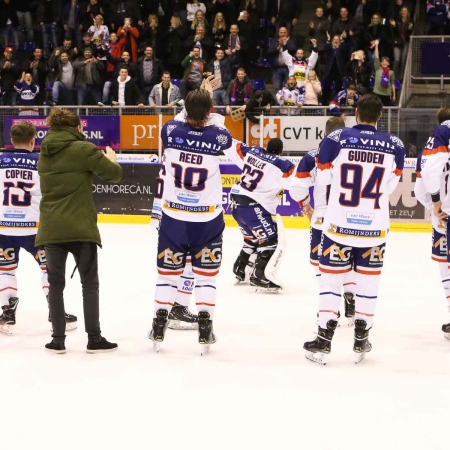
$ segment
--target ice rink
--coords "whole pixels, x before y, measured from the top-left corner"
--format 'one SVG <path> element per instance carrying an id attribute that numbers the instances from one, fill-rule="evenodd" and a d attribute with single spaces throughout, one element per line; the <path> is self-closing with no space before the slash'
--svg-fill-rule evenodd
<path id="1" fill-rule="evenodd" d="M 285 285 L 281 294 L 269 295 L 254 293 L 249 285 L 236 285 L 231 268 L 241 246 L 241 236 L 237 227 L 225 230 L 222 271 L 219 277 L 215 327 L 218 340 L 208 356 L 200 356 L 196 331 L 168 331 L 160 353 L 156 355 L 147 336 L 153 314 L 153 296 L 156 277 L 156 231 L 147 225 L 100 225 L 104 248 L 99 251 L 102 332 L 107 339 L 120 344 L 117 352 L 94 355 L 85 353 L 87 340 L 82 321 L 81 289 L 78 274 L 68 279 L 75 265 L 70 257 L 67 269 L 66 310 L 79 316 L 79 328 L 67 335 L 65 356 L 46 352 L 43 345 L 50 341 L 46 302 L 39 283 L 40 271 L 30 255 L 23 252 L 18 272 L 20 303 L 13 337 L 0 334 L 1 428 L 0 446 L 2 450 L 60 449 L 64 450 L 217 449 L 315 449 L 447 449 L 450 399 L 450 342 L 442 337 L 441 325 L 450 321 L 439 277 L 437 264 L 430 259 L 430 235 L 426 233 L 392 233 L 388 241 L 375 324 L 371 332 L 372 352 L 357 367 L 353 361 L 353 329 L 343 325 L 336 332 L 328 365 L 322 368 L 304 358 L 303 342 L 314 337 L 318 289 L 308 252 L 309 234 L 307 230 L 286 230 L 288 249 L 279 274 Z"/>

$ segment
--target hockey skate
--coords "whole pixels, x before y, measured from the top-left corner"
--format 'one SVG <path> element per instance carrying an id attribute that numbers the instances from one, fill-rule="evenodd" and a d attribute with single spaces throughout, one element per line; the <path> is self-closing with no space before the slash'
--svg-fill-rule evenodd
<path id="1" fill-rule="evenodd" d="M 253 254 L 247 254 L 242 249 L 233 266 L 233 272 L 236 277 L 236 284 L 250 280 L 249 279 L 250 275 L 253 271 L 254 265 L 254 261 L 257 255 Z"/>
<path id="2" fill-rule="evenodd" d="M 66 331 L 71 331 L 76 329 L 77 327 L 77 316 L 67 313 L 65 313 L 66 329 Z M 48 317 L 48 322 L 52 322 L 51 316 L 49 310 Z M 47 297 L 47 303 L 48 301 L 48 295 Z"/>
<path id="3" fill-rule="evenodd" d="M 168 328 L 175 330 L 198 330 L 198 316 L 193 314 L 189 311 L 187 307 L 181 305 L 175 302 L 173 306 L 171 311 L 168 316 Z"/>
<path id="4" fill-rule="evenodd" d="M 9 305 L 2 306 L 2 314 L 0 317 L 0 332 L 10 336 L 13 334 L 12 331 L 13 328 L 16 323 L 16 311 L 19 300 L 17 297 L 10 297 L 9 300 Z"/>
<path id="5" fill-rule="evenodd" d="M 251 286 L 255 286 L 256 288 L 255 292 L 273 293 L 277 293 L 281 288 L 282 287 L 278 285 L 269 280 L 263 276 L 262 278 L 257 278 L 256 276 L 252 275 L 250 278 L 250 284 Z"/>
<path id="6" fill-rule="evenodd" d="M 156 313 L 156 317 L 153 319 L 152 328 L 149 334 L 149 340 L 150 338 L 153 342 L 154 351 L 159 352 L 160 348 L 160 343 L 163 342 L 165 334 L 168 324 L 168 311 L 164 309 L 159 309 Z"/>
<path id="7" fill-rule="evenodd" d="M 305 342 L 303 348 L 306 350 L 305 357 L 311 361 L 316 363 L 320 365 L 326 365 L 327 361 L 327 356 L 331 350 L 331 343 L 335 330 L 337 326 L 337 321 L 329 320 L 327 323 L 327 328 L 325 329 L 318 327 L 318 334 L 317 338 L 312 341 Z"/>
<path id="8" fill-rule="evenodd" d="M 200 311 L 198 315 L 198 326 L 199 324 L 198 333 L 199 343 L 201 346 L 201 355 L 207 354 L 210 350 L 210 345 L 215 344 L 216 340 L 213 330 L 212 321 L 208 312 L 204 311 Z"/>
<path id="9" fill-rule="evenodd" d="M 343 295 L 345 302 L 345 317 L 347 318 L 348 322 L 348 326 L 352 326 L 354 325 L 355 305 L 354 295 L 351 293 L 344 293 Z"/>
<path id="10" fill-rule="evenodd" d="M 449 340 L 450 340 L 450 323 L 442 325 L 442 330 L 444 333 L 444 337 Z"/>
<path id="11" fill-rule="evenodd" d="M 354 344 L 353 351 L 357 354 L 355 360 L 355 364 L 357 364 L 363 360 L 366 353 L 371 352 L 372 346 L 368 338 L 370 329 L 366 330 L 367 323 L 363 320 L 357 319 L 355 320 L 354 339 Z"/>

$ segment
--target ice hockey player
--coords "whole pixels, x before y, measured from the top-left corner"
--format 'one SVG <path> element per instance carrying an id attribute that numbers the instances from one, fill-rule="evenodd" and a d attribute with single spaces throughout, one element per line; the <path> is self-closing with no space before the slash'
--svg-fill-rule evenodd
<path id="1" fill-rule="evenodd" d="M 183 273 L 187 254 L 191 255 L 194 276 L 196 280 L 195 293 L 198 312 L 199 342 L 202 346 L 202 354 L 209 350 L 209 345 L 216 343 L 213 328 L 213 316 L 216 298 L 216 278 L 220 268 L 222 253 L 222 235 L 224 228 L 221 176 L 219 168 L 220 154 L 231 147 L 232 139 L 227 129 L 207 124 L 212 106 L 212 89 L 208 79 L 201 85 L 206 89 L 198 89 L 189 93 L 185 100 L 186 121 L 174 120 L 167 122 L 161 130 L 161 137 L 164 147 L 163 171 L 165 171 L 162 215 L 159 232 L 157 260 L 158 276 L 155 293 L 155 315 L 149 337 L 154 343 L 154 348 L 158 351 L 168 325 L 168 316 L 175 301 L 179 275 Z"/>
<path id="2" fill-rule="evenodd" d="M 328 206 L 324 218 L 321 251 L 319 266 L 322 273 L 319 279 L 320 288 L 319 303 L 319 325 L 317 338 L 304 344 L 307 358 L 316 363 L 325 364 L 327 355 L 331 350 L 331 343 L 337 324 L 337 318 L 341 297 L 340 293 L 346 273 L 354 269 L 356 273 L 355 322 L 353 351 L 357 354 L 355 362 L 360 362 L 371 349 L 369 333 L 373 323 L 387 235 L 389 230 L 389 196 L 397 185 L 404 166 L 405 149 L 401 140 L 390 133 L 378 131 L 375 126 L 381 116 L 383 106 L 380 99 L 374 94 L 366 94 L 360 98 L 356 112 L 357 125 L 352 128 L 338 128 L 327 135 L 320 145 L 317 160 L 317 203 L 322 204 L 326 201 L 319 197 L 328 194 Z"/>
<path id="3" fill-rule="evenodd" d="M 311 39 L 310 41 L 313 45 L 313 47 L 310 56 L 307 58 L 304 57 L 304 50 L 301 48 L 297 49 L 295 57 L 292 57 L 288 50 L 284 50 L 282 53 L 284 61 L 289 70 L 289 76 L 294 76 L 297 83 L 297 86 L 299 89 L 303 87 L 307 78 L 309 70 L 314 69 L 316 65 L 318 58 L 318 54 L 317 43 L 316 39 Z"/>
<path id="4" fill-rule="evenodd" d="M 325 212 L 327 207 L 326 203 L 321 205 L 316 202 L 314 211 L 311 206 L 310 201 L 310 187 L 315 193 L 316 176 L 317 172 L 316 161 L 318 150 L 316 149 L 305 154 L 298 165 L 296 173 L 289 188 L 289 194 L 300 206 L 310 221 L 311 225 L 310 230 L 310 261 L 315 269 L 317 280 L 321 275 L 319 268 L 320 245 L 322 236 L 322 226 Z M 352 270 L 346 274 L 343 286 L 344 291 L 343 295 L 345 302 L 345 316 L 348 320 L 348 325 L 353 325 L 355 308 L 355 302 L 354 297 L 356 284 L 355 283 L 355 272 Z M 345 127 L 345 122 L 343 118 L 339 117 L 330 117 L 326 123 L 325 134 L 327 135 L 336 128 L 341 128 Z M 324 199 L 324 195 L 318 197 Z"/>
<path id="5" fill-rule="evenodd" d="M 281 190 L 288 187 L 295 168 L 294 164 L 280 156 L 283 150 L 283 142 L 277 138 L 273 138 L 268 141 L 267 151 L 261 147 L 249 147 L 238 143 L 238 154 L 241 160 L 237 163 L 242 170 L 242 174 L 239 180 L 231 189 L 231 198 L 232 214 L 241 229 L 244 239 L 244 245 L 234 265 L 233 270 L 239 282 L 245 280 L 245 270 L 251 254 L 257 251 L 257 255 L 254 265 L 253 271 L 250 277 L 250 284 L 269 292 L 279 291 L 280 286 L 266 276 L 266 268 L 272 257 L 276 257 L 278 242 L 277 226 L 272 217 L 276 212 L 279 201 L 278 195 Z"/>
<path id="6" fill-rule="evenodd" d="M 448 180 L 450 173 L 450 156 L 449 152 L 450 132 L 450 105 L 438 109 L 437 116 L 439 125 L 428 139 L 427 143 L 417 159 L 416 172 L 417 176 L 414 190 L 417 200 L 427 208 L 431 210 L 432 234 L 432 259 L 438 262 L 442 284 L 450 312 L 450 257 L 448 253 L 447 239 L 448 229 L 448 215 L 450 211 L 450 203 L 447 197 L 448 187 Z M 445 338 L 450 339 L 450 323 L 442 325 Z"/>
<path id="7" fill-rule="evenodd" d="M 39 205 L 41 200 L 40 181 L 37 169 L 38 153 L 33 153 L 36 135 L 36 129 L 30 122 L 22 121 L 12 125 L 10 133 L 14 150 L 0 153 L 0 179 L 4 187 L 0 221 L 1 228 L 0 237 L 0 304 L 2 311 L 0 318 L 0 332 L 10 335 L 16 322 L 16 312 L 19 300 L 17 293 L 16 271 L 19 261 L 19 253 L 21 248 L 30 253 L 39 265 L 42 272 L 41 282 L 44 293 L 48 298 L 48 284 L 45 252 L 34 245 L 39 221 Z M 77 317 L 66 313 L 66 330 L 76 329 L 77 324 Z M 49 313 L 48 320 L 52 321 Z"/>

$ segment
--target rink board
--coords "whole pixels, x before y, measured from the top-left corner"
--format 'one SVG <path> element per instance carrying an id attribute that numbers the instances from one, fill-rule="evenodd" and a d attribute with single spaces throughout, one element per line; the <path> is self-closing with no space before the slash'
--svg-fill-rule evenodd
<path id="1" fill-rule="evenodd" d="M 128 161 L 124 158 L 121 162 L 125 175 L 119 184 L 112 184 L 96 179 L 94 183 L 94 196 L 99 212 L 99 222 L 106 223 L 145 224 L 150 222 L 151 207 L 156 189 L 160 164 L 145 160 L 137 162 L 132 159 Z M 391 230 L 396 231 L 405 231 L 418 232 L 430 230 L 429 213 L 417 200 L 414 195 L 415 171 L 416 159 L 407 159 L 404 172 L 396 189 L 390 197 Z M 288 190 L 282 194 L 277 212 L 283 217 L 283 222 L 287 228 L 309 229 L 309 221 L 302 214 L 301 208 L 290 198 Z M 239 179 L 240 171 L 237 166 L 226 162 L 221 165 L 223 192 L 223 205 L 225 212 L 225 221 L 227 226 L 238 226 L 231 215 L 228 207 L 230 190 L 233 184 Z M 301 158 L 289 158 L 296 166 Z"/>

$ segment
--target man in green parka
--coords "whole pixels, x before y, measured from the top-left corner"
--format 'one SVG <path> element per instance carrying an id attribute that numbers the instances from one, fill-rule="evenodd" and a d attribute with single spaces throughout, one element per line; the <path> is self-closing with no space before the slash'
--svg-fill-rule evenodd
<path id="1" fill-rule="evenodd" d="M 97 225 L 97 212 L 93 199 L 92 188 L 94 174 L 107 181 L 118 182 L 122 177 L 122 168 L 116 161 L 115 152 L 108 147 L 105 154 L 83 136 L 83 127 L 79 117 L 69 110 L 54 108 L 47 119 L 49 130 L 42 143 L 38 167 L 41 183 L 42 199 L 40 205 L 40 223 L 36 239 L 36 246 L 44 247 L 46 253 L 49 285 L 49 304 L 53 330 L 52 341 L 45 346 L 48 350 L 58 353 L 65 353 L 65 314 L 63 293 L 65 285 L 65 271 L 68 252 L 73 254 L 80 276 L 82 287 L 85 327 L 88 336 L 87 353 L 93 353 L 117 350 L 117 344 L 108 342 L 101 334 L 99 319 L 99 287 L 97 253 L 97 245 L 101 246 L 100 234 Z"/>

